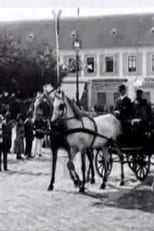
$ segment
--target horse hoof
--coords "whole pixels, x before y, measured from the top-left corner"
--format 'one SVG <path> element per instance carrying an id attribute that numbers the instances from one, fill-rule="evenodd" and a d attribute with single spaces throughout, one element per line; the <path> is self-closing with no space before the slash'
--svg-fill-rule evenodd
<path id="1" fill-rule="evenodd" d="M 85 191 L 85 186 L 84 188 L 83 186 L 79 188 L 79 191 L 80 193 L 84 193 Z"/>
<path id="2" fill-rule="evenodd" d="M 95 179 L 91 179 L 90 183 L 93 184 L 95 184 Z"/>
<path id="3" fill-rule="evenodd" d="M 120 181 L 120 186 L 124 186 L 125 185 L 123 181 L 121 183 Z"/>
<path id="4" fill-rule="evenodd" d="M 74 183 L 75 187 L 79 187 L 80 186 L 82 182 L 79 180 L 75 180 Z"/>
<path id="5" fill-rule="evenodd" d="M 47 190 L 50 191 L 51 191 L 55 188 L 54 187 L 53 185 L 49 185 Z"/>
<path id="6" fill-rule="evenodd" d="M 106 185 L 105 184 L 101 184 L 100 189 L 105 189 Z"/>

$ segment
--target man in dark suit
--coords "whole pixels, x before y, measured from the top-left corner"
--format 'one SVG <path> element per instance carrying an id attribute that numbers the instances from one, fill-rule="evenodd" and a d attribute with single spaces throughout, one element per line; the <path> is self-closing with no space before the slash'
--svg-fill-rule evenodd
<path id="1" fill-rule="evenodd" d="M 131 101 L 129 97 L 127 96 L 126 91 L 126 86 L 123 84 L 119 86 L 119 93 L 120 95 L 116 102 L 115 109 L 115 113 L 117 117 L 121 122 L 122 126 L 124 132 L 128 132 L 128 131 L 130 128 L 131 123 L 130 122 L 133 116 L 133 109 Z"/>
<path id="2" fill-rule="evenodd" d="M 143 98 L 143 91 L 142 89 L 138 89 L 136 92 L 136 97 L 133 103 L 134 114 L 134 118 L 137 119 L 138 119 L 141 130 L 142 131 L 146 131 L 150 129 L 152 125 L 152 110 L 151 106 L 145 98 Z"/>

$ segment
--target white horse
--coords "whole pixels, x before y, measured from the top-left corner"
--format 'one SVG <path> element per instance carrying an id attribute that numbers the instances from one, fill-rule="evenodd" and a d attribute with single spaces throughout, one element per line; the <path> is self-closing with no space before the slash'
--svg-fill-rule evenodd
<path id="1" fill-rule="evenodd" d="M 102 149 L 104 154 L 105 162 L 105 171 L 102 183 L 100 188 L 105 188 L 107 179 L 107 168 L 109 160 L 108 146 L 110 142 L 114 143 L 116 146 L 116 141 L 121 133 L 121 125 L 118 119 L 114 115 L 110 114 L 103 115 L 92 118 L 85 114 L 81 112 L 77 106 L 66 96 L 65 96 L 63 92 L 59 90 L 55 93 L 53 105 L 53 111 L 51 121 L 53 122 L 57 120 L 57 119 L 62 120 L 65 124 L 67 129 L 66 136 L 67 142 L 70 147 L 70 152 L 68 153 L 69 161 L 68 167 L 72 175 L 75 170 L 75 167 L 73 161 L 77 153 L 80 152 L 82 156 L 82 174 L 83 179 L 82 183 L 80 187 L 80 191 L 84 191 L 85 177 L 85 162 L 84 157 L 85 159 L 84 151 L 89 148 L 98 149 Z M 123 156 L 119 148 L 118 154 L 120 158 L 121 162 L 121 185 L 125 184 L 124 183 L 123 158 Z"/>
<path id="2" fill-rule="evenodd" d="M 64 134 L 64 129 L 65 125 L 64 125 L 63 121 L 59 121 L 59 120 L 54 123 L 50 123 L 51 117 L 52 117 L 53 105 L 53 91 L 48 92 L 50 93 L 44 93 L 37 95 L 30 107 L 30 110 L 33 111 L 33 123 L 36 120 L 38 115 L 40 115 L 48 121 L 48 128 L 46 132 L 49 135 L 50 139 L 50 147 L 52 151 L 52 163 L 51 176 L 50 183 L 48 187 L 48 190 L 53 190 L 54 188 L 55 177 L 57 158 L 58 150 L 61 148 L 67 150 L 65 151 L 70 152 L 70 148 L 68 143 L 66 141 Z M 88 170 L 87 179 L 89 179 L 92 184 L 95 183 L 95 176 L 93 164 L 93 156 L 90 150 L 88 148 L 86 151 L 87 156 L 89 160 L 89 168 Z M 72 179 L 73 179 L 75 186 L 77 186 L 81 183 L 78 175 L 74 169 L 73 175 L 71 171 L 70 173 Z M 43 106 L 47 105 L 46 106 L 46 107 Z"/>

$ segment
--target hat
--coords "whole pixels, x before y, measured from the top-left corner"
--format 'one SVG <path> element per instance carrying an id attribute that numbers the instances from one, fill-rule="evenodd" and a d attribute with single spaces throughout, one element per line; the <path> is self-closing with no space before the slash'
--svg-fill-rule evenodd
<path id="1" fill-rule="evenodd" d="M 138 94 L 143 94 L 143 90 L 141 89 L 137 89 L 136 92 Z"/>
<path id="2" fill-rule="evenodd" d="M 120 91 L 126 90 L 126 86 L 123 84 L 122 83 L 119 87 L 119 91 L 122 92 Z"/>

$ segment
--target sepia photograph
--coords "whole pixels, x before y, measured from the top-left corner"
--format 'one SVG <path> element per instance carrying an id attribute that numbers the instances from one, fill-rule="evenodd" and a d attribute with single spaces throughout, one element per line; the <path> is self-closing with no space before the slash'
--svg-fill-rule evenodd
<path id="1" fill-rule="evenodd" d="M 0 0 L 0 231 L 154 231 L 154 67 L 154 0 L 77 0 L 33 0 Z"/>

